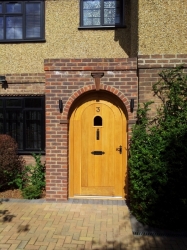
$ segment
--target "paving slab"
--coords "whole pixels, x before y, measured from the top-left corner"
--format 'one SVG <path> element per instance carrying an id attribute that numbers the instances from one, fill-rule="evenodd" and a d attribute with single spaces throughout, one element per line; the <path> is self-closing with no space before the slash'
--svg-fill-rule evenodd
<path id="1" fill-rule="evenodd" d="M 95 249 L 102 250 L 106 249 L 127 250 L 140 250 L 153 249 L 157 250 L 166 249 L 187 250 L 187 237 L 170 237 L 154 235 L 133 235 L 133 230 L 129 210 L 125 202 L 121 200 L 75 199 L 71 199 L 66 202 L 57 203 L 38 200 L 31 201 L 25 200 L 10 200 L 6 199 L 1 201 L 0 208 L 0 250 L 7 249 L 11 250 L 28 249 L 32 250 L 37 249 L 41 250 L 44 249 L 52 250 L 59 249 L 82 249 L 86 250 Z"/>

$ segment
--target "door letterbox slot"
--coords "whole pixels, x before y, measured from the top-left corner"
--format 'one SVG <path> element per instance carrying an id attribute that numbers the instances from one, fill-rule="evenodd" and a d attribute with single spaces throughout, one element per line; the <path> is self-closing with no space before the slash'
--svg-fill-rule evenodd
<path id="1" fill-rule="evenodd" d="M 102 151 L 101 151 L 92 151 L 91 154 L 96 155 L 101 155 L 106 153 Z"/>

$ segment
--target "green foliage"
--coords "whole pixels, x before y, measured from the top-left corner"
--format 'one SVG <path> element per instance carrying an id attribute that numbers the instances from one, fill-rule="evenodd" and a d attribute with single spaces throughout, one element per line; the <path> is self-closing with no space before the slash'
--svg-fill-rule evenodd
<path id="1" fill-rule="evenodd" d="M 14 181 L 20 190 L 22 190 L 22 194 L 24 198 L 29 199 L 33 199 L 41 197 L 42 191 L 45 187 L 45 164 L 42 164 L 41 159 L 41 155 L 39 154 L 40 155 L 33 154 L 33 156 L 35 160 L 35 165 L 28 165 L 24 166 L 21 173 L 20 172 L 15 176 L 15 180 Z"/>
<path id="2" fill-rule="evenodd" d="M 137 124 L 133 127 L 129 161 L 130 173 L 130 197 L 131 211 L 142 223 L 162 227 L 166 227 L 170 228 L 175 227 L 187 227 L 187 220 L 186 216 L 187 206 L 187 120 L 187 76 L 182 71 L 182 66 L 173 70 L 165 70 L 160 73 L 161 80 L 153 86 L 154 94 L 161 99 L 162 104 L 155 117 L 149 118 L 148 113 L 151 103 L 146 103 L 143 107 L 138 109 L 138 115 Z"/>
<path id="3" fill-rule="evenodd" d="M 24 162 L 23 158 L 21 156 L 17 155 L 17 144 L 13 138 L 8 135 L 1 134 L 0 137 L 0 187 L 1 189 L 12 188 L 16 187 L 16 183 L 15 180 L 17 175 L 21 174 L 23 168 Z"/>
<path id="4" fill-rule="evenodd" d="M 25 199 L 36 199 L 40 197 L 42 192 L 42 191 L 39 186 L 35 185 L 30 185 L 26 187 L 22 190 L 22 194 Z"/>
<path id="5" fill-rule="evenodd" d="M 42 191 L 45 187 L 45 164 L 42 164 L 41 159 L 41 155 L 32 154 L 35 160 L 35 165 L 24 166 L 25 162 L 21 156 L 17 155 L 17 144 L 14 139 L 7 135 L 0 135 L 0 189 L 14 188 L 18 188 L 17 187 L 23 191 L 23 196 L 28 199 L 37 198 L 41 196 Z"/>
<path id="6" fill-rule="evenodd" d="M 45 188 L 45 164 L 42 164 L 41 161 L 41 155 L 39 154 L 40 155 L 33 154 L 33 156 L 35 160 L 35 166 L 30 165 L 25 167 L 26 173 L 27 171 L 27 176 L 25 176 L 25 185 L 31 184 L 40 188 L 41 189 Z"/>
<path id="7" fill-rule="evenodd" d="M 45 164 L 42 164 L 41 159 L 41 155 L 39 154 L 40 155 L 33 154 L 33 156 L 35 160 L 35 165 L 28 165 L 24 167 L 22 173 L 16 176 L 16 180 L 15 181 L 19 187 L 21 189 L 25 189 L 25 187 L 30 186 L 36 186 L 41 190 L 45 188 Z"/>

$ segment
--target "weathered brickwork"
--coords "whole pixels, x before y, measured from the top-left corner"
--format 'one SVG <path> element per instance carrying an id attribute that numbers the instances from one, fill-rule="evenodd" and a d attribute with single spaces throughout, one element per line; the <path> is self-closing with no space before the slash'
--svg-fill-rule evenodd
<path id="1" fill-rule="evenodd" d="M 166 55 L 144 55 L 138 56 L 138 64 L 139 86 L 139 103 L 143 103 L 149 101 L 154 101 L 154 103 L 152 106 L 152 111 L 149 115 L 153 115 L 156 109 L 160 104 L 160 100 L 156 97 L 153 96 L 152 88 L 153 84 L 154 84 L 160 80 L 159 74 L 162 70 L 167 69 L 171 69 L 180 65 L 184 65 L 184 72 L 187 72 L 187 54 L 170 54 Z"/>
<path id="2" fill-rule="evenodd" d="M 25 160 L 25 164 L 27 165 L 31 165 L 35 166 L 36 163 L 34 157 L 31 155 L 22 155 L 23 159 Z M 42 154 L 41 159 L 42 164 L 45 164 L 45 155 L 43 155 Z"/>
<path id="3" fill-rule="evenodd" d="M 187 54 L 169 54 L 165 55 L 158 54 L 154 55 L 139 55 L 138 58 L 110 58 L 60 59 L 45 59 L 44 64 L 45 74 L 41 73 L 32 73 L 10 74 L 6 74 L 7 86 L 0 88 L 0 96 L 39 95 L 46 95 L 46 155 L 42 157 L 42 162 L 46 161 L 46 188 L 47 200 L 56 201 L 60 201 L 67 200 L 68 196 L 69 166 L 68 160 L 69 120 L 71 109 L 77 98 L 84 94 L 96 91 L 95 79 L 91 75 L 97 72 L 104 73 L 104 75 L 100 80 L 100 91 L 104 91 L 114 95 L 122 101 L 126 110 L 126 115 L 128 122 L 128 134 L 129 140 L 132 126 L 136 121 L 136 112 L 138 104 L 152 100 L 156 102 L 153 106 L 151 115 L 153 115 L 156 108 L 160 104 L 158 98 L 153 96 L 152 87 L 160 78 L 158 74 L 164 69 L 173 68 L 183 63 L 185 72 L 187 73 Z M 134 112 L 130 113 L 130 102 L 131 98 L 135 100 Z M 27 163 L 34 163 L 32 156 L 24 156 Z M 59 102 L 60 98 L 63 102 L 63 113 L 59 112 Z"/>
<path id="4" fill-rule="evenodd" d="M 43 73 L 34 73 L 30 74 L 26 73 L 21 73 L 23 74 L 9 74 L 5 75 L 7 83 L 3 86 L 0 89 L 0 95 L 11 95 L 9 96 L 17 95 L 15 96 L 22 95 L 44 95 L 45 93 L 45 74 Z"/>
<path id="5" fill-rule="evenodd" d="M 46 80 L 46 170 L 46 179 L 47 183 L 46 190 L 48 200 L 66 200 L 68 196 L 68 131 L 69 111 L 76 98 L 89 91 L 96 91 L 96 88 L 94 80 L 90 74 L 94 72 L 103 72 L 104 74 L 100 81 L 101 81 L 100 90 L 112 93 L 122 100 L 127 110 L 127 117 L 129 124 L 129 128 L 136 121 L 135 112 L 131 113 L 130 110 L 130 99 L 135 99 L 135 103 L 137 107 L 138 84 L 137 83 L 137 62 L 136 58 L 132 58 L 124 59 L 120 58 L 118 59 L 53 59 L 45 60 Z M 58 104 L 59 99 L 63 100 L 64 109 L 62 114 L 60 114 Z"/>

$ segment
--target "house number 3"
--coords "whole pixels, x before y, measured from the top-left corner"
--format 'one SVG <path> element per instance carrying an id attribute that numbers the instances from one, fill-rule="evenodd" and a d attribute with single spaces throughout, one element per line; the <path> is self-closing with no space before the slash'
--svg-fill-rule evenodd
<path id="1" fill-rule="evenodd" d="M 100 112 L 100 107 L 96 107 L 96 112 Z"/>

